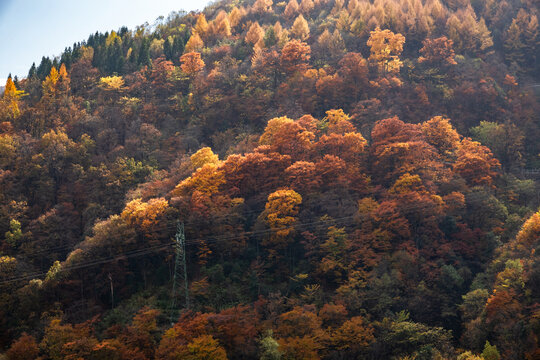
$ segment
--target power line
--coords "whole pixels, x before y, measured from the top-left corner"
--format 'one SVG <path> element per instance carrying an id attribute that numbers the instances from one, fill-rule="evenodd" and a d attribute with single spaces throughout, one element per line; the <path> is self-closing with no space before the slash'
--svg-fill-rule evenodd
<path id="1" fill-rule="evenodd" d="M 47 249 L 29 252 L 24 252 L 24 255 L 28 257 L 45 253 L 56 251 L 66 250 L 70 249 L 74 250 L 74 248 L 81 243 L 74 245 L 64 245 Z M 252 214 L 256 214 L 257 213 L 261 214 L 264 210 L 253 210 L 236 213 L 232 214 L 241 217 L 246 217 Z M 476 198 L 480 198 L 484 195 L 474 192 L 471 192 L 466 195 L 464 194 L 467 199 L 473 200 Z M 222 215 L 212 216 L 210 220 L 214 223 L 216 220 L 225 219 L 231 217 L 231 213 L 226 215 Z M 189 227 L 191 225 L 195 226 L 199 226 L 205 221 L 184 221 L 185 227 Z M 168 225 L 164 229 L 170 232 L 176 231 L 176 225 L 172 226 Z M 300 194 L 304 197 L 320 194 L 319 192 L 313 192 L 309 193 Z M 518 188 L 518 184 L 514 184 L 508 188 Z"/>
<path id="2" fill-rule="evenodd" d="M 169 243 L 131 251 L 117 256 L 80 263 L 76 265 L 62 268 L 57 271 L 69 271 L 101 264 L 132 257 L 145 255 L 157 251 L 162 250 L 177 243 Z M 207 241 L 207 243 L 212 243 L 241 238 L 237 235 L 232 236 L 214 237 L 205 237 L 194 239 L 185 245 L 197 245 L 202 241 Z M 29 279 L 47 275 L 48 271 L 43 272 L 38 272 L 11 278 L 0 281 L 1 284 Z M 262 235 L 283 229 L 286 229 L 290 227 L 282 227 L 278 228 L 268 229 L 258 231 L 244 232 L 241 234 L 255 236 Z M 338 221 L 340 218 L 307 223 L 297 223 L 297 226 L 304 226 L 313 224 L 322 223 L 320 226 L 324 226 L 324 224 Z M 343 217 L 342 219 L 353 218 L 354 216 Z"/>
<path id="3" fill-rule="evenodd" d="M 163 244 L 151 247 L 133 250 L 114 257 L 104 258 L 86 262 L 83 262 L 73 266 L 64 267 L 58 270 L 61 271 L 67 271 L 74 270 L 124 259 L 144 255 L 170 247 L 176 243 Z M 205 237 L 193 239 L 192 241 L 186 243 L 186 245 L 198 245 L 201 241 L 205 241 L 208 243 L 214 243 L 236 239 L 240 239 L 239 233 L 238 235 L 215 237 Z M 48 271 L 43 272 L 38 272 L 6 279 L 0 281 L 1 284 L 29 279 L 47 275 Z M 297 223 L 295 227 L 299 227 L 311 225 L 320 224 L 319 226 L 324 226 L 329 223 L 334 223 L 342 221 L 345 219 L 351 219 L 355 217 L 354 215 L 341 218 L 324 220 L 306 223 Z M 245 236 L 258 236 L 281 230 L 291 228 L 289 227 L 282 227 L 278 228 L 267 229 L 258 231 L 242 232 L 241 234 Z"/>
<path id="4" fill-rule="evenodd" d="M 125 258 L 145 255 L 160 250 L 162 250 L 175 244 L 170 242 L 169 244 L 135 250 L 123 254 L 116 257 L 112 257 L 88 262 L 81 263 L 75 266 L 62 268 L 58 271 L 68 271 L 115 261 Z M 284 229 L 288 229 L 292 227 L 273 228 L 254 231 L 245 231 L 234 235 L 212 236 L 197 238 L 185 242 L 185 246 L 197 245 L 204 241 L 208 244 L 237 239 L 242 239 L 247 236 L 258 236 L 267 234 Z M 298 222 L 291 226 L 296 229 L 312 226 L 323 227 L 327 224 L 331 223 L 338 224 L 344 222 L 348 219 L 355 219 L 360 223 L 364 221 L 363 218 L 368 216 L 368 214 L 356 214 L 339 218 L 330 218 L 330 219 L 304 223 Z M 46 275 L 49 271 L 46 271 L 5 279 L 0 282 L 2 284 L 34 278 Z M 422 205 L 402 207 L 400 209 L 401 215 L 405 215 L 413 210 L 436 207 L 436 205 L 428 206 Z M 470 199 L 481 198 L 484 194 L 477 193 L 473 193 L 466 196 Z M 409 210 L 405 212 L 402 210 Z M 165 229 L 168 230 L 167 226 Z"/>
<path id="5" fill-rule="evenodd" d="M 58 270 L 60 272 L 69 271 L 93 266 L 107 263 L 128 258 L 136 257 L 146 255 L 158 251 L 163 250 L 173 245 L 175 243 L 168 243 L 131 251 L 132 252 L 127 252 L 117 256 L 99 259 L 93 261 L 85 262 L 80 263 L 76 265 L 63 267 Z M 0 284 L 2 284 L 36 278 L 37 277 L 43 276 L 48 274 L 48 270 L 47 272 L 42 272 L 29 274 L 18 277 L 10 278 L 0 281 Z"/>
<path id="6" fill-rule="evenodd" d="M 292 227 L 296 229 L 312 226 L 323 228 L 328 224 L 336 224 L 348 223 L 347 220 L 355 219 L 362 222 L 364 218 L 368 216 L 367 214 L 356 214 L 339 218 L 333 218 L 311 222 L 302 223 L 298 222 L 291 226 L 244 232 L 234 235 L 212 236 L 193 239 L 185 243 L 185 245 L 198 245 L 202 241 L 206 241 L 206 243 L 214 243 L 242 238 L 248 236 L 258 236 L 267 234 L 284 229 L 288 229 Z M 76 265 L 62 268 L 58 271 L 68 271 L 93 266 L 127 258 L 145 255 L 156 251 L 163 250 L 175 244 L 175 242 L 131 251 L 117 256 L 80 263 Z M 34 278 L 46 275 L 48 272 L 41 272 L 5 279 L 0 282 L 2 284 Z M 412 210 L 435 207 L 437 206 L 416 205 L 418 206 L 401 207 L 400 210 Z M 238 235 L 245 235 L 241 237 Z"/>

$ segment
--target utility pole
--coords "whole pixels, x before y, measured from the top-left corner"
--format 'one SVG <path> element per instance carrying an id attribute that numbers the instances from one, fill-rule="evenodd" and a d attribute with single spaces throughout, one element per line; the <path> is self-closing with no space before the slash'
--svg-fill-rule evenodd
<path id="1" fill-rule="evenodd" d="M 114 292 L 113 281 L 111 273 L 109 271 L 108 276 L 108 278 L 110 282 L 111 298 L 111 309 L 114 309 Z"/>
<path id="2" fill-rule="evenodd" d="M 176 305 L 177 291 L 179 287 L 183 287 L 185 300 L 185 309 L 189 308 L 189 294 L 187 272 L 185 241 L 184 224 L 178 221 L 177 226 L 177 231 L 175 237 L 176 245 L 176 253 L 173 283 L 171 305 L 171 325 L 174 321 L 174 313 L 176 309 Z"/>

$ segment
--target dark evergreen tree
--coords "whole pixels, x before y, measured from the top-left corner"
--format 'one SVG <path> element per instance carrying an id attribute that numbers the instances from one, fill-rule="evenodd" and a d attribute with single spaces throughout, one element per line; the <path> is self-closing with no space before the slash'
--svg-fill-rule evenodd
<path id="1" fill-rule="evenodd" d="M 28 73 L 28 78 L 30 79 L 36 76 L 37 73 L 36 68 L 35 62 L 34 62 L 31 67 Z"/>
<path id="2" fill-rule="evenodd" d="M 124 38 L 129 32 L 128 28 L 126 26 L 122 26 L 124 27 L 121 27 L 118 33 L 118 35 L 122 38 Z"/>
<path id="3" fill-rule="evenodd" d="M 64 65 L 68 68 L 70 68 L 72 63 L 73 63 L 72 49 L 69 47 L 67 47 L 62 54 L 60 60 L 61 63 L 66 64 Z"/>
<path id="4" fill-rule="evenodd" d="M 122 47 L 121 40 L 117 38 L 114 41 L 114 43 L 107 47 L 106 73 L 110 74 L 115 73 L 120 74 L 122 73 L 123 67 L 125 60 Z"/>
<path id="5" fill-rule="evenodd" d="M 42 57 L 42 61 L 37 69 L 37 75 L 39 79 L 44 80 L 46 76 L 50 73 L 50 71 L 53 65 L 51 60 L 47 57 Z"/>
<path id="6" fill-rule="evenodd" d="M 144 39 L 141 44 L 139 50 L 138 56 L 137 59 L 138 65 L 143 66 L 150 66 L 151 64 L 150 54 L 149 50 L 150 44 L 150 40 L 148 39 Z"/>
<path id="7" fill-rule="evenodd" d="M 174 37 L 173 48 L 173 59 L 177 59 L 183 54 L 185 46 L 186 41 L 185 37 L 180 36 L 176 36 Z"/>
<path id="8" fill-rule="evenodd" d="M 276 44 L 277 43 L 277 39 L 274 28 L 273 27 L 269 27 L 265 34 L 264 39 L 264 43 L 266 47 L 270 47 Z"/>
<path id="9" fill-rule="evenodd" d="M 173 39 L 170 37 L 166 39 L 164 43 L 164 54 L 167 60 L 172 60 L 174 55 L 173 48 L 174 40 L 170 40 Z"/>

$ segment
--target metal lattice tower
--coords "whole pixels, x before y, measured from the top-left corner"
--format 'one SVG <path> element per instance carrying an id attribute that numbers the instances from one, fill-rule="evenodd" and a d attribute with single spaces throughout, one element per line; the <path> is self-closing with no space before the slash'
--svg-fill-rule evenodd
<path id="1" fill-rule="evenodd" d="M 185 241 L 184 224 L 178 221 L 177 230 L 175 237 L 176 245 L 176 255 L 175 262 L 173 283 L 171 301 L 171 325 L 173 322 L 176 308 L 177 292 L 179 288 L 184 288 L 185 308 L 189 308 L 189 294 L 187 272 Z"/>

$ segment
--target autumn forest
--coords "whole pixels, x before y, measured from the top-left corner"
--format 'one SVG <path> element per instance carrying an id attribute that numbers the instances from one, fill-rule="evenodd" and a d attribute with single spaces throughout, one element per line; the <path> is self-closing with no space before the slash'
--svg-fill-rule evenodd
<path id="1" fill-rule="evenodd" d="M 43 57 L 23 78 L 9 77 L 0 100 L 0 360 L 263 359 L 540 360 L 540 235 L 540 6 L 536 0 L 219 0 L 199 12 L 175 12 L 151 25 L 90 35 L 53 58 Z"/>

